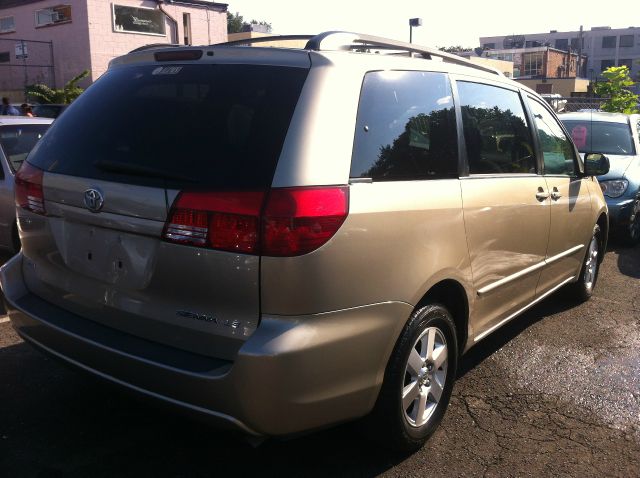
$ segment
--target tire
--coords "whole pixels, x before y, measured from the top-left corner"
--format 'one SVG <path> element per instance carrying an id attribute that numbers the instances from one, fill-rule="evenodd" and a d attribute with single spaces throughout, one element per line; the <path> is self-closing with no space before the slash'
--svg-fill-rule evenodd
<path id="1" fill-rule="evenodd" d="M 443 305 L 433 303 L 422 307 L 414 311 L 404 328 L 398 340 L 388 363 L 382 387 L 373 412 L 369 418 L 368 429 L 371 436 L 384 446 L 403 452 L 412 452 L 420 448 L 436 429 L 444 415 L 450 399 L 457 368 L 458 348 L 454 322 L 450 313 Z"/>
<path id="2" fill-rule="evenodd" d="M 21 247 L 21 243 L 18 232 L 17 228 L 17 224 L 16 226 L 15 222 L 12 228 L 12 241 L 13 253 L 17 253 L 20 251 Z"/>
<path id="3" fill-rule="evenodd" d="M 638 245 L 640 242 L 640 198 L 636 198 L 633 204 L 629 222 L 629 225 L 625 228 L 623 238 L 624 244 L 631 247 Z"/>
<path id="4" fill-rule="evenodd" d="M 599 226 L 595 224 L 592 237 L 587 248 L 581 269 L 578 281 L 571 286 L 571 294 L 577 301 L 582 302 L 589 300 L 592 295 L 598 278 L 599 268 L 602 258 L 600 257 L 603 243 L 601 231 Z"/>

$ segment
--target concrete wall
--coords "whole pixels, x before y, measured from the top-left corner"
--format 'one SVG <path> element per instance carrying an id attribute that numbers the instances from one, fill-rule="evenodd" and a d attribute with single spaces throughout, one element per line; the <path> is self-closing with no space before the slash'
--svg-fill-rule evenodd
<path id="1" fill-rule="evenodd" d="M 555 78 L 551 79 L 515 79 L 520 83 L 521 83 L 535 91 L 537 91 L 537 85 L 551 85 L 551 89 L 550 93 L 559 94 L 563 97 L 570 97 L 572 92 L 587 92 L 588 90 L 589 80 L 580 78 Z"/>

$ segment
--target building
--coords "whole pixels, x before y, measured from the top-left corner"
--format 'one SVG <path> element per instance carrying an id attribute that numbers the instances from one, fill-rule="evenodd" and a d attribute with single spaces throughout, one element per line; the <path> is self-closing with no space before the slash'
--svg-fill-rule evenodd
<path id="1" fill-rule="evenodd" d="M 587 62 L 583 71 L 577 75 L 593 81 L 599 79 L 601 72 L 609 67 L 625 65 L 630 68 L 632 78 L 637 80 L 640 75 L 640 27 L 632 27 L 616 29 L 609 27 L 594 27 L 589 30 L 579 31 L 560 32 L 553 30 L 547 33 L 538 33 L 519 35 L 480 37 L 480 45 L 488 50 L 500 50 L 518 48 L 528 48 L 546 46 L 559 50 L 581 53 L 587 57 Z M 639 90 L 640 86 L 636 84 L 635 89 Z"/>
<path id="2" fill-rule="evenodd" d="M 89 70 L 87 84 L 95 80 L 107 70 L 109 60 L 149 43 L 210 44 L 227 41 L 227 5 L 205 0 L 0 0 L 0 92 L 22 96 L 25 84 L 44 83 L 52 87 L 59 87 L 84 70 Z"/>

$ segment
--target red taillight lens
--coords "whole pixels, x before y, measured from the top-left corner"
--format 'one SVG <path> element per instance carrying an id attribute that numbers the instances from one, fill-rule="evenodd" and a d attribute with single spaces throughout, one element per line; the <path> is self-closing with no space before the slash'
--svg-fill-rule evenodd
<path id="1" fill-rule="evenodd" d="M 168 241 L 241 253 L 258 253 L 259 235 L 259 216 L 264 197 L 264 192 L 242 192 L 238 193 L 222 192 L 210 193 L 184 192 L 179 195 L 174 203 L 170 217 L 165 227 L 163 237 Z"/>
<path id="2" fill-rule="evenodd" d="M 25 161 L 16 174 L 15 179 L 15 202 L 18 207 L 31 211 L 35 213 L 45 215 L 43 187 L 43 171 L 33 166 Z"/>
<path id="3" fill-rule="evenodd" d="M 337 231 L 342 225 L 348 214 L 348 187 L 293 188 L 274 189 L 270 192 L 263 216 L 262 254 L 270 256 L 293 256 L 305 254 L 318 248 L 327 242 Z"/>
<path id="4" fill-rule="evenodd" d="M 333 187 L 272 189 L 268 194 L 261 192 L 219 192 L 213 193 L 181 192 L 175 201 L 163 233 L 163 238 L 171 242 L 247 254 L 260 254 L 270 256 L 294 256 L 308 253 L 325 244 L 340 228 L 348 214 L 348 186 Z"/>

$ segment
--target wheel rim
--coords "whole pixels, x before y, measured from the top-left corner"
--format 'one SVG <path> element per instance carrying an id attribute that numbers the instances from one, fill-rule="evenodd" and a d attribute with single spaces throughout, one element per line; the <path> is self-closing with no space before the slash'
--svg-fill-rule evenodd
<path id="1" fill-rule="evenodd" d="M 630 219 L 629 231 L 630 237 L 632 241 L 637 241 L 640 237 L 640 200 L 636 200 L 634 203 Z"/>
<path id="2" fill-rule="evenodd" d="M 435 327 L 428 327 L 421 334 L 412 347 L 405 370 L 405 376 L 402 391 L 402 406 L 405 418 L 412 427 L 420 427 L 429 421 L 442 397 L 447 375 L 448 351 L 445 337 L 441 330 Z"/>
<path id="3" fill-rule="evenodd" d="M 593 288 L 596 277 L 598 264 L 598 241 L 596 236 L 593 236 L 590 243 L 585 264 L 585 268 L 584 281 L 585 286 L 589 291 Z"/>

